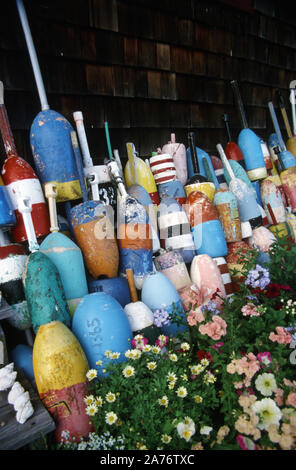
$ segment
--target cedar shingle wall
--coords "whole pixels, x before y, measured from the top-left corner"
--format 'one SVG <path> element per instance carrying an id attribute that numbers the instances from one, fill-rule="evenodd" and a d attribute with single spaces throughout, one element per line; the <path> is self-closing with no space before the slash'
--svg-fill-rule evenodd
<path id="1" fill-rule="evenodd" d="M 187 144 L 187 131 L 192 128 L 196 133 L 196 144 L 211 154 L 216 154 L 216 143 L 226 144 L 227 137 L 221 115 L 229 112 L 232 137 L 235 141 L 242 125 L 234 103 L 230 80 L 238 80 L 246 111 L 249 126 L 265 139 L 274 131 L 266 104 L 273 99 L 285 140 L 287 136 L 276 99 L 276 89 L 281 89 L 291 123 L 290 103 L 288 99 L 290 81 L 296 79 L 296 51 L 294 6 L 284 8 L 283 2 L 260 0 L 221 1 L 197 0 L 44 0 L 34 1 L 24 0 L 50 107 L 64 115 L 74 125 L 72 113 L 78 109 L 83 112 L 90 149 L 95 163 L 101 163 L 107 154 L 103 120 L 108 120 L 112 147 L 118 148 L 122 159 L 126 159 L 125 142 L 133 141 L 141 156 L 149 156 L 151 152 L 168 141 L 171 132 L 175 132 L 177 140 Z M 0 18 L 0 79 L 4 82 L 6 106 L 19 153 L 32 164 L 29 142 L 29 130 L 34 117 L 41 109 L 22 29 L 13 0 L 3 6 Z M 5 156 L 1 140 L 1 163 Z"/>

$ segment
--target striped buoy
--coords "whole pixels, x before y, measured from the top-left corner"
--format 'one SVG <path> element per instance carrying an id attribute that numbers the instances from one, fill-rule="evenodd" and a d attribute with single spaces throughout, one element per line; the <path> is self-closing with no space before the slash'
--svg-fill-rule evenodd
<path id="1" fill-rule="evenodd" d="M 168 251 L 168 252 L 161 254 L 154 259 L 154 263 L 157 270 L 161 272 L 167 276 L 175 287 L 178 290 L 192 283 L 188 271 L 187 267 L 181 254 L 177 251 Z"/>
<path id="2" fill-rule="evenodd" d="M 155 181 L 157 185 L 176 179 L 177 173 L 173 157 L 170 154 L 167 153 L 163 154 L 157 154 L 149 159 L 150 167 Z"/>
<path id="3" fill-rule="evenodd" d="M 172 197 L 167 197 L 162 200 L 158 208 L 158 218 L 159 236 L 163 247 L 167 250 L 178 250 L 181 254 L 185 262 L 186 263 L 190 263 L 195 255 L 196 253 L 195 247 L 187 215 L 181 205 Z"/>
<path id="4" fill-rule="evenodd" d="M 218 183 L 220 188 L 228 188 L 228 186 L 225 179 L 224 172 L 224 166 L 220 158 L 214 155 L 212 155 L 210 156 L 214 171 L 217 178 Z"/>
<path id="5" fill-rule="evenodd" d="M 230 276 L 226 260 L 224 257 L 216 257 L 218 258 L 213 258 L 217 265 L 219 269 L 222 279 L 227 297 L 231 296 L 234 292 L 234 291 L 232 283 L 231 276 Z"/>

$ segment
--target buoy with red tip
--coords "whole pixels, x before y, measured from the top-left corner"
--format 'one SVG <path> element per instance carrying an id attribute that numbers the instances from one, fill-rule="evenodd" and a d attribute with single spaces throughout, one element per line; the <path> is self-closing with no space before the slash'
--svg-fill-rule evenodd
<path id="1" fill-rule="evenodd" d="M 238 207 L 237 200 L 234 194 L 228 189 L 224 188 L 220 188 L 215 194 L 213 203 L 217 210 L 220 222 L 221 222 L 227 244 L 229 242 L 241 241 L 242 237 L 241 224 Z"/>
<path id="2" fill-rule="evenodd" d="M 84 174 L 91 188 L 91 200 L 100 201 L 107 205 L 110 205 L 116 213 L 116 204 L 117 200 L 116 189 L 112 182 L 106 165 L 94 165 L 90 152 L 86 133 L 84 123 L 83 113 L 80 111 L 73 112 L 73 117 L 75 122 L 83 160 Z"/>
<path id="3" fill-rule="evenodd" d="M 225 147 L 225 154 L 228 159 L 236 161 L 245 169 L 245 163 L 243 154 L 240 148 L 237 144 L 237 143 L 233 141 L 231 136 L 229 122 L 229 115 L 225 113 L 222 115 L 222 119 L 225 124 L 225 126 L 228 138 L 228 141 Z"/>
<path id="4" fill-rule="evenodd" d="M 188 271 L 187 267 L 181 254 L 176 250 L 170 250 L 160 254 L 154 258 L 154 262 L 156 269 L 166 275 L 175 287 L 178 290 L 182 288 L 191 284 L 191 280 Z"/>
<path id="5" fill-rule="evenodd" d="M 198 288 L 201 293 L 204 303 L 212 299 L 221 307 L 226 296 L 226 292 L 220 271 L 217 264 L 212 257 L 206 254 L 196 255 L 192 262 L 190 270 L 190 276 L 192 281 Z"/>
<path id="6" fill-rule="evenodd" d="M 159 195 L 154 177 L 152 172 L 150 168 L 139 156 L 138 158 L 134 143 L 129 142 L 125 144 L 127 149 L 128 160 L 125 166 L 124 173 L 124 177 L 125 183 L 127 188 L 133 184 L 138 184 L 142 186 L 146 189 L 150 196 L 152 200 L 154 205 L 158 206 L 159 202 Z"/>
<path id="7" fill-rule="evenodd" d="M 110 278 L 116 277 L 118 273 L 119 257 L 119 253 L 112 219 L 113 213 L 112 208 L 99 201 L 88 200 L 84 177 L 82 173 L 80 176 L 81 188 L 83 188 L 83 202 L 71 208 L 71 223 L 76 241 L 83 255 L 85 265 L 87 270 L 94 280 L 102 276 Z M 77 161 L 77 168 L 81 158 L 76 132 L 72 131 L 71 136 L 75 158 Z"/>
<path id="8" fill-rule="evenodd" d="M 44 254 L 39 251 L 39 246 L 36 238 L 31 215 L 31 206 L 29 198 L 18 198 L 18 208 L 23 217 L 26 230 L 30 254 L 27 259 L 23 275 L 23 282 L 25 295 L 35 334 L 41 325 L 56 320 L 60 321 L 70 328 L 71 317 L 59 273 L 53 262 Z"/>
<path id="9" fill-rule="evenodd" d="M 134 337 L 139 334 L 147 338 L 150 344 L 154 344 L 158 337 L 161 333 L 161 331 L 154 323 L 153 313 L 149 307 L 141 301 L 139 300 L 134 280 L 133 271 L 132 269 L 128 269 L 126 272 L 128 282 L 130 290 L 131 299 L 131 303 L 125 305 L 124 310 L 126 314 L 129 321 L 132 332 Z"/>
<path id="10" fill-rule="evenodd" d="M 27 240 L 26 232 L 22 217 L 18 210 L 18 197 L 30 197 L 32 208 L 32 217 L 37 238 L 45 236 L 49 233 L 49 218 L 45 200 L 41 185 L 39 180 L 31 165 L 18 155 L 17 152 L 6 109 L 4 102 L 3 85 L 1 81 L 0 90 L 0 128 L 4 144 L 7 157 L 4 162 L 1 173 L 16 220 L 16 224 L 12 228 L 12 235 L 15 242 L 19 243 Z"/>
<path id="11" fill-rule="evenodd" d="M 161 202 L 158 208 L 158 223 L 161 246 L 167 250 L 178 250 L 186 263 L 191 263 L 192 260 L 196 253 L 195 247 L 191 230 L 187 215 L 182 206 L 172 197 L 165 197 Z"/>
<path id="12" fill-rule="evenodd" d="M 123 308 L 117 300 L 111 296 L 103 292 L 97 292 L 88 295 L 83 298 L 75 310 L 72 323 L 72 331 L 81 345 L 84 351 L 91 369 L 96 369 L 99 376 L 104 376 L 103 371 L 111 360 L 104 354 L 107 350 L 120 353 L 119 362 L 125 361 L 124 352 L 130 348 L 133 335 L 128 318 Z"/>
<path id="13" fill-rule="evenodd" d="M 70 137 L 70 133 L 73 129 L 70 123 L 60 114 L 55 111 L 50 109 L 47 99 L 36 52 L 31 33 L 25 9 L 22 0 L 16 0 L 17 8 L 25 37 L 35 79 L 40 100 L 41 106 L 41 111 L 37 114 L 31 126 L 30 133 L 30 143 L 37 173 L 42 184 L 50 182 L 57 184 L 58 190 L 58 201 L 67 201 L 81 198 L 81 191 Z"/>
<path id="14" fill-rule="evenodd" d="M 191 228 L 195 247 L 197 254 L 206 254 L 214 258 L 214 257 L 225 256 L 227 253 L 227 245 L 221 223 L 216 209 L 213 204 L 205 194 L 195 190 L 194 192 L 190 193 L 186 201 L 186 211 Z"/>
<path id="15" fill-rule="evenodd" d="M 231 166 L 231 160 L 227 159 L 221 144 L 217 144 L 217 149 L 230 178 L 229 188 L 236 197 L 239 211 L 240 218 L 242 223 L 242 237 L 245 238 L 251 236 L 251 229 L 258 227 L 262 224 L 262 218 L 253 187 L 248 186 L 244 181 L 237 177 L 236 178 Z"/>
<path id="16" fill-rule="evenodd" d="M 119 275 L 125 277 L 127 269 L 133 269 L 135 281 L 137 289 L 141 289 L 145 276 L 154 270 L 153 261 L 153 246 L 148 215 L 144 207 L 138 201 L 128 194 L 119 172 L 117 162 L 110 160 L 108 164 L 109 172 L 118 188 L 120 195 L 118 202 L 119 216 L 117 223 L 117 237 L 119 252 Z"/>
<path id="17" fill-rule="evenodd" d="M 248 175 L 251 181 L 263 179 L 267 176 L 267 170 L 265 164 L 264 157 L 261 145 L 260 139 L 248 126 L 244 109 L 237 81 L 232 79 L 231 84 L 243 127 L 238 136 L 238 144 L 244 156 L 245 167 Z"/>
<path id="18" fill-rule="evenodd" d="M 162 150 L 158 149 L 160 150 L 156 153 L 154 151 L 152 156 L 149 160 L 150 167 L 156 183 L 160 200 L 167 196 L 171 196 L 175 198 L 181 205 L 185 202 L 186 196 L 183 185 L 177 177 L 177 173 L 175 165 L 173 158 L 170 154 L 164 154 L 158 153 Z"/>
<path id="19" fill-rule="evenodd" d="M 260 187 L 262 204 L 267 216 L 270 225 L 274 225 L 286 222 L 286 213 L 282 198 L 280 191 L 274 183 L 270 179 L 266 179 L 261 182 Z"/>
<path id="20" fill-rule="evenodd" d="M 187 167 L 186 148 L 184 144 L 176 142 L 176 137 L 174 133 L 171 134 L 171 139 L 168 143 L 163 146 L 161 150 L 162 154 L 170 154 L 173 158 L 176 170 L 177 179 L 180 181 L 183 186 L 186 182 L 188 177 Z"/>
<path id="21" fill-rule="evenodd" d="M 224 172 L 224 166 L 220 158 L 215 155 L 211 155 L 210 157 L 217 179 L 220 188 L 228 188 L 228 185 L 225 179 Z"/>
<path id="22" fill-rule="evenodd" d="M 45 195 L 48 201 L 51 224 L 50 231 L 52 232 L 44 239 L 40 245 L 40 251 L 50 258 L 58 270 L 65 293 L 71 316 L 72 316 L 77 305 L 83 296 L 88 294 L 88 289 L 84 264 L 83 257 L 80 248 L 68 237 L 59 232 L 59 227 L 56 208 L 57 186 L 50 183 L 45 183 Z"/>
<path id="23" fill-rule="evenodd" d="M 159 271 L 155 271 L 145 277 L 141 293 L 141 299 L 152 311 L 155 314 L 157 310 L 164 309 L 167 313 L 170 320 L 170 324 L 163 324 L 161 327 L 162 333 L 168 336 L 175 336 L 179 333 L 183 332 L 187 329 L 186 318 L 182 302 L 177 290 L 167 276 Z M 174 317 L 174 314 L 178 316 L 183 320 L 182 324 L 179 324 Z"/>
<path id="24" fill-rule="evenodd" d="M 52 321 L 40 326 L 35 338 L 33 349 L 33 368 L 37 391 L 42 402 L 54 419 L 56 426 L 54 433 L 56 442 L 61 443 L 64 439 L 64 433 L 68 432 L 70 441 L 78 442 L 83 438 L 87 438 L 94 428 L 89 417 L 86 413 L 86 405 L 84 399 L 88 392 L 88 381 L 86 375 L 89 369 L 89 365 L 85 354 L 78 340 L 68 327 L 59 321 Z"/>

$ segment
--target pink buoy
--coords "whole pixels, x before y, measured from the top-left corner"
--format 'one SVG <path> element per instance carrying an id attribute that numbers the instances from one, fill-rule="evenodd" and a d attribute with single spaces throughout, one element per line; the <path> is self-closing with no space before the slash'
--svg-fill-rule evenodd
<path id="1" fill-rule="evenodd" d="M 207 254 L 204 254 L 195 256 L 191 264 L 190 272 L 190 276 L 193 283 L 197 286 L 201 293 L 204 302 L 212 299 L 216 301 L 219 307 L 221 307 L 223 303 L 223 299 L 226 297 L 226 293 L 224 285 L 221 274 L 216 262 Z"/>
<path id="2" fill-rule="evenodd" d="M 177 177 L 184 187 L 187 180 L 188 174 L 187 167 L 186 146 L 182 143 L 176 143 L 175 135 L 173 132 L 171 135 L 171 139 L 168 143 L 163 146 L 161 150 L 163 154 L 170 154 L 172 157 L 175 165 Z"/>

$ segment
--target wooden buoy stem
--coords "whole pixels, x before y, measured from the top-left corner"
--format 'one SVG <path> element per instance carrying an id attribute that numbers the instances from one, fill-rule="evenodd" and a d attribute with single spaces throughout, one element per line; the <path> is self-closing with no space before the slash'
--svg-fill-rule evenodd
<path id="1" fill-rule="evenodd" d="M 49 211 L 50 219 L 50 231 L 53 232 L 58 232 L 59 230 L 58 220 L 57 216 L 56 199 L 58 194 L 57 191 L 57 185 L 54 183 L 48 182 L 50 183 L 45 183 L 44 187 L 45 197 L 47 198 L 48 202 Z"/>
<path id="2" fill-rule="evenodd" d="M 138 296 L 135 284 L 133 269 L 126 269 L 126 271 L 127 279 L 130 291 L 131 298 L 132 302 L 137 302 L 138 300 Z"/>

